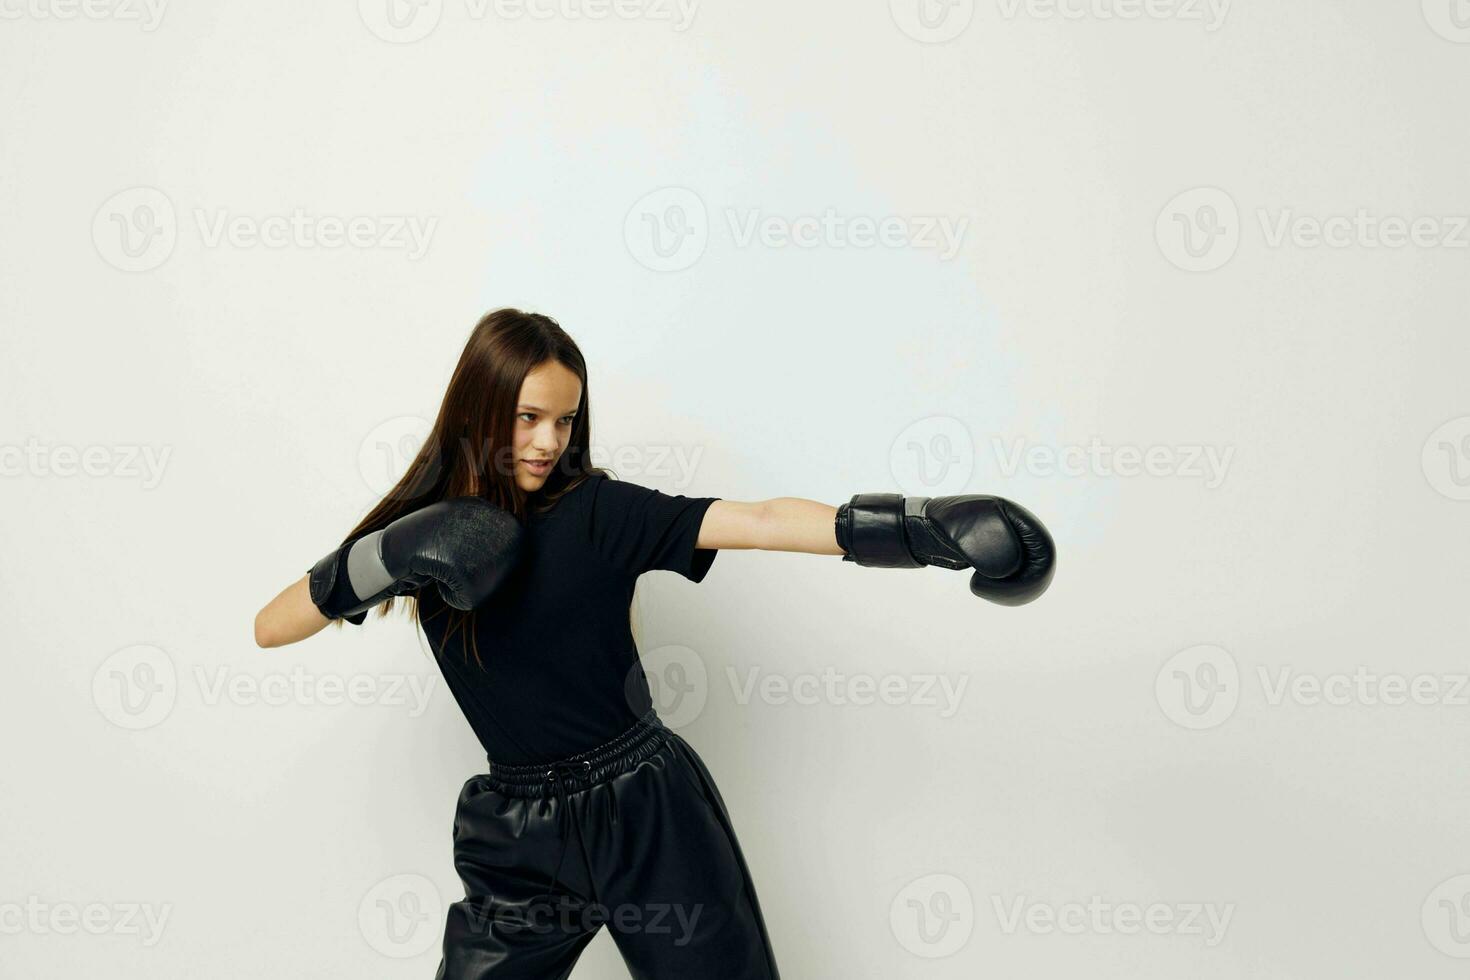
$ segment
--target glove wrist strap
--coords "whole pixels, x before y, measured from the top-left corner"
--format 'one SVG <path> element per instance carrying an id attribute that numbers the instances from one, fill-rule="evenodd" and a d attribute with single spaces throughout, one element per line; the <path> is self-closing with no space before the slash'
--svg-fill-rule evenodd
<path id="1" fill-rule="evenodd" d="M 354 608 L 359 602 L 352 589 L 349 576 L 344 568 L 350 544 L 338 548 L 321 559 L 309 571 L 309 596 L 322 615 L 330 619 L 343 619 L 360 626 L 366 618 L 366 612 Z"/>
<path id="2" fill-rule="evenodd" d="M 905 532 L 905 501 L 902 495 L 893 493 L 861 493 L 853 496 L 845 508 L 846 516 L 839 512 L 839 543 L 844 532 L 847 539 L 843 545 L 847 553 L 846 559 L 866 567 L 909 568 L 923 567 L 911 553 Z"/>

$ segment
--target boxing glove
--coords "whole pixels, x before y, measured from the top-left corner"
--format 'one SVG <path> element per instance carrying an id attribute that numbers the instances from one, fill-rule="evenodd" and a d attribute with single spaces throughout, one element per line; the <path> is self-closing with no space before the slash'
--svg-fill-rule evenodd
<path id="1" fill-rule="evenodd" d="M 973 594 L 999 604 L 1014 606 L 1031 602 L 1047 589 L 1054 573 L 1055 557 L 1053 540 L 1041 522 L 1025 508 L 1004 498 L 982 495 L 906 498 L 894 493 L 862 493 L 839 507 L 835 521 L 836 540 L 844 552 L 843 560 L 870 567 L 913 568 L 929 565 L 952 569 L 975 569 L 969 584 Z"/>
<path id="2" fill-rule="evenodd" d="M 448 605 L 467 612 L 489 597 L 513 568 L 524 540 L 524 528 L 513 515 L 479 496 L 462 496 L 432 503 L 345 544 L 321 559 L 310 569 L 309 588 L 312 601 L 327 619 L 341 618 L 361 625 L 368 610 L 391 597 L 408 594 L 433 582 Z"/>

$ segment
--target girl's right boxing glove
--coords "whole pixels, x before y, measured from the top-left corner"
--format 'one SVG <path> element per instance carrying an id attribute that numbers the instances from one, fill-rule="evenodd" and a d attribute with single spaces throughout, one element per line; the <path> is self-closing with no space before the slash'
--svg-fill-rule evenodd
<path id="1" fill-rule="evenodd" d="M 362 624 L 368 610 L 391 597 L 409 594 L 433 581 L 447 604 L 468 612 L 489 597 L 514 567 L 524 540 L 524 528 L 513 515 L 479 496 L 464 496 L 432 503 L 345 544 L 321 559 L 310 571 L 310 597 L 324 617 Z"/>

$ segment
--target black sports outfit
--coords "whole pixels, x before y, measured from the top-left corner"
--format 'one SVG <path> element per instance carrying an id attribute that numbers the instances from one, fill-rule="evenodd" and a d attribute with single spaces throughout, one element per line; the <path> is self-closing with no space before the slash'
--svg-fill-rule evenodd
<path id="1" fill-rule="evenodd" d="M 515 571 L 476 612 L 477 664 L 461 630 L 446 642 L 446 605 L 432 587 L 420 592 L 424 629 L 446 682 L 489 756 L 489 772 L 468 779 L 459 797 L 454 820 L 454 859 L 467 896 L 449 907 L 438 980 L 565 978 L 597 930 L 606 924 L 635 980 L 780 980 L 756 894 L 723 801 L 711 775 L 690 744 L 658 720 L 628 622 L 635 579 L 645 571 L 668 569 L 699 583 L 718 552 L 694 547 L 704 513 L 717 498 L 672 496 L 639 485 L 596 475 L 571 490 L 548 512 L 527 519 L 525 545 Z"/>

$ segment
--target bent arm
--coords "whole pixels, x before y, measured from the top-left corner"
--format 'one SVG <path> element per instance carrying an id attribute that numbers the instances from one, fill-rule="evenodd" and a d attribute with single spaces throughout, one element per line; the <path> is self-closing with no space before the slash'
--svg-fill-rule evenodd
<path id="1" fill-rule="evenodd" d="M 262 648 L 278 647 L 303 640 L 317 633 L 332 621 L 323 616 L 311 599 L 309 589 L 309 574 L 289 586 L 257 613 L 254 623 L 255 642 Z"/>
<path id="2" fill-rule="evenodd" d="M 756 502 L 717 500 L 708 507 L 700 527 L 696 547 L 715 549 L 750 549 L 830 555 L 844 554 L 835 537 L 836 507 L 805 498 L 782 497 Z"/>

